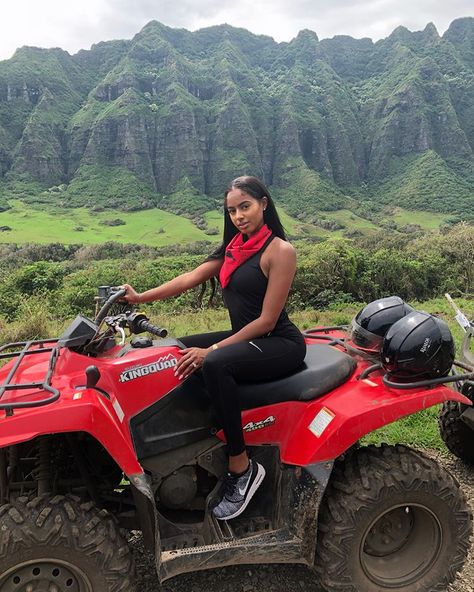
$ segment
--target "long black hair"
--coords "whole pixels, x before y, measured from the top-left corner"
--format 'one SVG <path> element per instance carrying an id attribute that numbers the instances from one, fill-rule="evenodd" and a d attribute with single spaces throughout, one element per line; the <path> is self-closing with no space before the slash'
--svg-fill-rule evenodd
<path id="1" fill-rule="evenodd" d="M 265 185 L 257 177 L 251 176 L 242 176 L 233 180 L 225 191 L 224 195 L 225 199 L 231 190 L 238 189 L 256 199 L 260 201 L 266 197 L 267 199 L 267 205 L 264 211 L 264 222 L 276 237 L 286 240 L 286 235 L 278 214 L 274 203 Z M 232 222 L 225 203 L 224 204 L 224 221 L 223 242 L 208 258 L 207 260 L 224 258 L 225 249 L 232 239 L 232 238 L 240 232 Z"/>

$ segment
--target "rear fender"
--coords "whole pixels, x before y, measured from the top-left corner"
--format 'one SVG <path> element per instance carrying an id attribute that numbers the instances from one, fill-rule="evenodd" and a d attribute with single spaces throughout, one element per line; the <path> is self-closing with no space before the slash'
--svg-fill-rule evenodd
<path id="1" fill-rule="evenodd" d="M 449 400 L 453 400 L 471 406 L 471 401 L 461 394 L 445 386 L 430 389 L 405 391 L 384 388 L 382 394 L 379 385 L 371 380 L 362 380 L 350 391 L 345 390 L 319 399 L 307 407 L 295 426 L 293 437 L 289 438 L 281 454 L 283 462 L 303 466 L 337 458 L 358 441 L 363 436 L 381 427 L 404 417 Z"/>
<path id="2" fill-rule="evenodd" d="M 127 476 L 143 475 L 143 469 L 136 458 L 129 434 L 128 427 L 122 423 L 123 416 L 117 413 L 112 403 L 91 388 L 64 395 L 55 403 L 41 407 L 15 410 L 12 416 L 0 415 L 0 448 L 17 444 L 44 435 L 72 432 L 87 432 L 101 444 Z"/>

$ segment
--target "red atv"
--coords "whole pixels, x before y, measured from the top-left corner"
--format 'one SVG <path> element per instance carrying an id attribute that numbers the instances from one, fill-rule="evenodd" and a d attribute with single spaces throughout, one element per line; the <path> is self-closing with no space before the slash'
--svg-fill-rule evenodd
<path id="1" fill-rule="evenodd" d="M 160 582 L 180 573 L 234 564 L 301 563 L 312 567 L 323 588 L 332 592 L 444 592 L 466 559 L 471 531 L 471 514 L 456 481 L 433 460 L 403 446 L 357 447 L 360 437 L 399 418 L 448 400 L 469 404 L 469 399 L 440 383 L 401 390 L 387 380 L 379 366 L 349 346 L 340 328 L 322 328 L 309 331 L 306 364 L 291 376 L 275 381 L 240 385 L 246 443 L 252 456 L 266 467 L 267 477 L 244 513 L 234 520 L 218 522 L 209 511 L 226 468 L 225 444 L 198 371 L 182 383 L 173 375 L 182 345 L 175 339 L 154 340 L 141 334 L 147 332 L 164 337 L 166 332 L 150 323 L 145 316 L 118 302 L 124 291 L 102 287 L 99 292 L 100 309 L 94 321 L 79 315 L 60 338 L 7 344 L 0 348 L 0 358 L 8 360 L 0 372 L 0 592 L 124 592 L 134 589 L 133 563 L 122 529 L 141 529 L 146 546 L 154 553 Z M 126 344 L 125 331 L 135 336 Z"/>

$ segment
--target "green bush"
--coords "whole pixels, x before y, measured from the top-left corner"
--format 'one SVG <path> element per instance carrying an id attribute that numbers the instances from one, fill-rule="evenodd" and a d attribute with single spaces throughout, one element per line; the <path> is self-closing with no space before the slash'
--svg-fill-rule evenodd
<path id="1" fill-rule="evenodd" d="M 335 239 L 319 243 L 300 241 L 295 243 L 298 254 L 298 267 L 287 307 L 294 311 L 311 308 L 321 310 L 353 302 L 366 302 L 391 294 L 396 294 L 408 300 L 424 300 L 442 295 L 447 290 L 455 296 L 472 295 L 474 283 L 474 228 L 466 224 L 457 224 L 444 233 L 436 233 L 397 242 L 392 236 L 377 235 L 377 240 L 361 240 Z M 119 285 L 127 282 L 140 291 L 144 291 L 168 281 L 182 273 L 191 270 L 204 260 L 209 251 L 209 246 L 201 244 L 189 247 L 192 254 L 136 246 L 109 243 L 92 247 L 74 248 L 67 252 L 54 245 L 36 249 L 32 246 L 22 248 L 4 247 L 0 248 L 0 314 L 9 320 L 20 319 L 24 298 L 43 302 L 53 310 L 57 319 L 67 319 L 78 313 L 93 314 L 95 296 L 99 285 Z M 201 308 L 200 287 L 192 291 L 149 307 L 151 311 L 159 310 L 175 313 Z M 35 261 L 42 253 L 57 261 Z M 214 302 L 221 306 L 219 293 Z M 202 300 L 207 303 L 209 290 Z"/>

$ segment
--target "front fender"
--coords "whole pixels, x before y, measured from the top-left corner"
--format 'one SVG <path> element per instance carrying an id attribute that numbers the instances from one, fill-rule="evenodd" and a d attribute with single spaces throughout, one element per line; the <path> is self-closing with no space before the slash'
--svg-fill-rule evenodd
<path id="1" fill-rule="evenodd" d="M 100 443 L 126 475 L 143 475 L 143 469 L 138 462 L 132 445 L 127 426 L 122 423 L 123 417 L 118 416 L 112 403 L 92 389 L 86 389 L 63 395 L 57 402 L 42 407 L 21 409 L 15 410 L 13 415 L 0 417 L 0 448 L 17 444 L 44 435 L 72 432 L 87 432 Z"/>
<path id="2" fill-rule="evenodd" d="M 381 386 L 371 380 L 360 380 L 352 390 L 342 389 L 337 393 L 320 398 L 308 406 L 295 426 L 293 437 L 289 439 L 282 453 L 282 461 L 290 464 L 307 465 L 337 458 L 362 437 L 381 427 L 404 417 L 449 400 L 457 401 L 471 406 L 471 401 L 461 394 L 443 385 L 432 389 L 404 391 L 384 388 L 381 393 Z"/>

